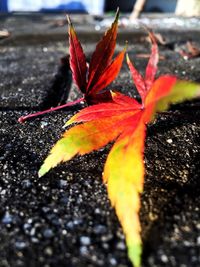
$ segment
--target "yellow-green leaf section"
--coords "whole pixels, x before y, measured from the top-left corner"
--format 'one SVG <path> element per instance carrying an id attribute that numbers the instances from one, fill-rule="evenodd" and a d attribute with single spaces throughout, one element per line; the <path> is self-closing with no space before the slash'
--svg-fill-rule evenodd
<path id="1" fill-rule="evenodd" d="M 113 206 L 115 207 L 117 215 L 120 221 L 125 234 L 129 258 L 135 267 L 139 267 L 140 265 L 142 249 L 142 244 L 140 234 L 141 229 L 139 220 L 140 198 L 140 194 L 143 189 L 144 171 L 143 152 L 144 148 L 145 128 L 144 122 L 140 121 L 140 123 L 134 131 L 130 135 L 130 131 L 122 136 L 117 140 L 108 156 L 105 166 L 103 178 L 105 182 L 107 182 L 108 189 L 107 187 L 109 197 Z"/>
<path id="2" fill-rule="evenodd" d="M 114 117 L 103 119 L 96 120 L 75 126 L 65 132 L 62 138 L 56 144 L 52 149 L 49 156 L 45 160 L 39 171 L 39 177 L 43 176 L 46 173 L 52 168 L 58 165 L 59 163 L 68 161 L 77 154 L 83 155 L 92 151 L 97 150 L 113 140 L 120 134 L 124 127 L 128 125 L 127 118 L 130 114 L 124 114 L 119 117 Z"/>
<path id="3" fill-rule="evenodd" d="M 177 78 L 173 76 L 162 76 L 156 80 L 145 100 L 145 105 L 147 109 L 149 108 L 153 110 L 148 112 L 153 114 L 151 116 L 151 120 L 153 119 L 156 112 L 160 112 L 165 111 L 169 108 L 171 104 L 175 104 L 180 103 L 187 100 L 190 100 L 199 96 L 200 96 L 200 84 L 188 81 L 177 80 Z"/>
<path id="4" fill-rule="evenodd" d="M 155 111 L 157 112 L 161 112 L 167 110 L 171 104 L 175 104 L 180 103 L 184 101 L 193 99 L 200 95 L 200 84 L 195 83 L 193 82 L 177 80 L 171 91 L 168 95 L 161 99 L 156 103 Z"/>

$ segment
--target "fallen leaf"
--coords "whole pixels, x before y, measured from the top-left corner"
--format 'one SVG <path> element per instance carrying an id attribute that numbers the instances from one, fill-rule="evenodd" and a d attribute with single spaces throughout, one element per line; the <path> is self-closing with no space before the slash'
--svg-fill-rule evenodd
<path id="1" fill-rule="evenodd" d="M 140 200 L 140 194 L 142 193 L 145 173 L 144 158 L 144 154 L 146 130 L 146 125 L 154 119 L 156 113 L 165 111 L 172 104 L 192 99 L 200 95 L 200 85 L 192 82 L 178 80 L 175 76 L 168 75 L 162 76 L 155 80 L 158 60 L 158 49 L 153 35 L 151 32 L 152 44 L 152 49 L 151 56 L 147 65 L 146 72 L 144 77 L 136 70 L 133 64 L 127 55 L 127 62 L 133 77 L 136 87 L 141 98 L 141 104 L 135 99 L 116 92 L 111 92 L 112 96 L 112 102 L 99 104 L 88 107 L 82 110 L 68 121 L 66 125 L 68 126 L 73 123 L 80 123 L 66 131 L 61 139 L 55 145 L 39 170 L 40 177 L 61 162 L 67 161 L 76 155 L 83 155 L 92 151 L 99 149 L 112 141 L 115 142 L 107 158 L 104 169 L 103 176 L 103 180 L 107 185 L 108 195 L 120 221 L 125 235 L 127 244 L 129 257 L 135 267 L 139 267 L 141 262 L 142 244 L 140 233 L 141 229 L 139 218 Z"/>

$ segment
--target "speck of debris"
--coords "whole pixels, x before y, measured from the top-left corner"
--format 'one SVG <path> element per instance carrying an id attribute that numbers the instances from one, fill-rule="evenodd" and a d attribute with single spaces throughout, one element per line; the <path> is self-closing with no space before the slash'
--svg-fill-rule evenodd
<path id="1" fill-rule="evenodd" d="M 171 139 L 167 139 L 167 141 L 169 144 L 173 143 L 173 140 Z"/>

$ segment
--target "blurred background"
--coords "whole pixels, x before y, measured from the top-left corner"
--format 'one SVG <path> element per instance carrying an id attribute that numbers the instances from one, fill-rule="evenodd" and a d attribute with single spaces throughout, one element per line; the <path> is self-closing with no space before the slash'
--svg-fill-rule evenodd
<path id="1" fill-rule="evenodd" d="M 44 12 L 55 13 L 59 12 L 78 13 L 88 13 L 94 15 L 101 15 L 109 12 L 116 11 L 116 8 L 119 7 L 121 12 L 129 13 L 133 12 L 130 18 L 138 18 L 141 12 L 169 13 L 175 13 L 176 15 L 195 16 L 200 16 L 200 0 L 56 0 L 52 1 L 46 0 L 0 0 L 0 13 L 9 13 L 14 12 L 18 13 L 31 12 Z"/>
<path id="2" fill-rule="evenodd" d="M 0 12 L 24 12 L 31 11 L 36 12 L 34 11 L 53 12 L 59 11 L 78 12 L 85 12 L 98 15 L 115 10 L 118 6 L 121 12 L 131 12 L 136 1 L 134 0 L 56 0 L 52 1 L 46 0 L 0 0 Z M 147 0 L 144 6 L 143 11 L 152 12 L 174 12 L 176 7 L 177 0 Z"/>

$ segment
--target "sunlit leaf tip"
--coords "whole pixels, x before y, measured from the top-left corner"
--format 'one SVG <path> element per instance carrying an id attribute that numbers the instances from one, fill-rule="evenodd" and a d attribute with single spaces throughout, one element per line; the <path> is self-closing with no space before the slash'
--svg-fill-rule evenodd
<path id="1" fill-rule="evenodd" d="M 118 26 L 119 10 L 117 10 L 114 21 L 109 29 L 107 30 L 102 38 L 98 43 L 94 52 L 93 52 L 89 67 L 88 76 L 87 91 L 91 93 L 92 93 L 93 87 L 98 80 L 105 71 L 108 66 L 111 62 L 114 52 L 116 44 L 117 32 Z"/>
<path id="2" fill-rule="evenodd" d="M 63 128 L 65 128 L 70 125 L 74 123 L 76 118 L 76 114 L 71 118 L 64 124 Z"/>
<path id="3" fill-rule="evenodd" d="M 130 259 L 134 267 L 140 267 L 141 265 L 141 260 L 142 248 L 142 244 L 140 243 L 136 244 L 127 244 L 128 252 L 129 259 Z"/>
<path id="4" fill-rule="evenodd" d="M 128 64 L 130 63 L 130 59 L 128 53 L 126 53 L 126 60 Z"/>
<path id="5" fill-rule="evenodd" d="M 38 176 L 41 177 L 45 175 L 50 169 L 55 167 L 56 166 L 61 162 L 71 158 L 74 156 L 74 147 L 72 143 L 69 150 L 68 148 L 69 146 L 71 142 L 70 143 L 70 138 L 67 139 L 61 138 L 55 145 L 51 150 L 49 155 L 45 160 L 38 173 Z"/>
<path id="6" fill-rule="evenodd" d="M 40 168 L 38 173 L 38 177 L 40 178 L 46 174 L 49 170 L 51 168 L 47 168 L 45 164 L 43 164 Z"/>
<path id="7" fill-rule="evenodd" d="M 84 94 L 86 91 L 86 79 L 87 67 L 85 53 L 84 55 L 83 49 L 71 22 L 70 18 L 68 17 L 67 16 L 69 25 L 68 29 L 69 37 L 69 46 L 70 62 L 70 66 L 72 73 L 73 79 L 80 91 Z"/>
<path id="8" fill-rule="evenodd" d="M 126 239 L 128 249 L 128 253 L 131 261 L 135 267 L 139 267 L 142 249 L 142 245 L 140 236 L 141 228 L 139 219 L 140 199 L 140 194 L 143 189 L 144 172 L 143 151 L 144 150 L 145 128 L 141 115 L 137 115 L 137 120 L 135 117 L 135 126 L 129 120 L 129 125 L 125 126 L 123 132 L 116 141 L 109 154 L 105 165 L 103 177 L 105 182 L 107 182 L 108 195 L 115 210 L 123 229 Z"/>
<path id="9" fill-rule="evenodd" d="M 69 32 L 72 34 L 76 34 L 76 33 L 71 20 L 69 16 L 70 15 L 66 15 L 66 17 L 68 25 Z"/>
<path id="10" fill-rule="evenodd" d="M 66 15 L 66 18 L 69 26 L 72 24 L 70 19 L 69 15 Z"/>
<path id="11" fill-rule="evenodd" d="M 117 22 L 118 22 L 119 18 L 119 6 L 116 11 L 114 23 Z"/>

